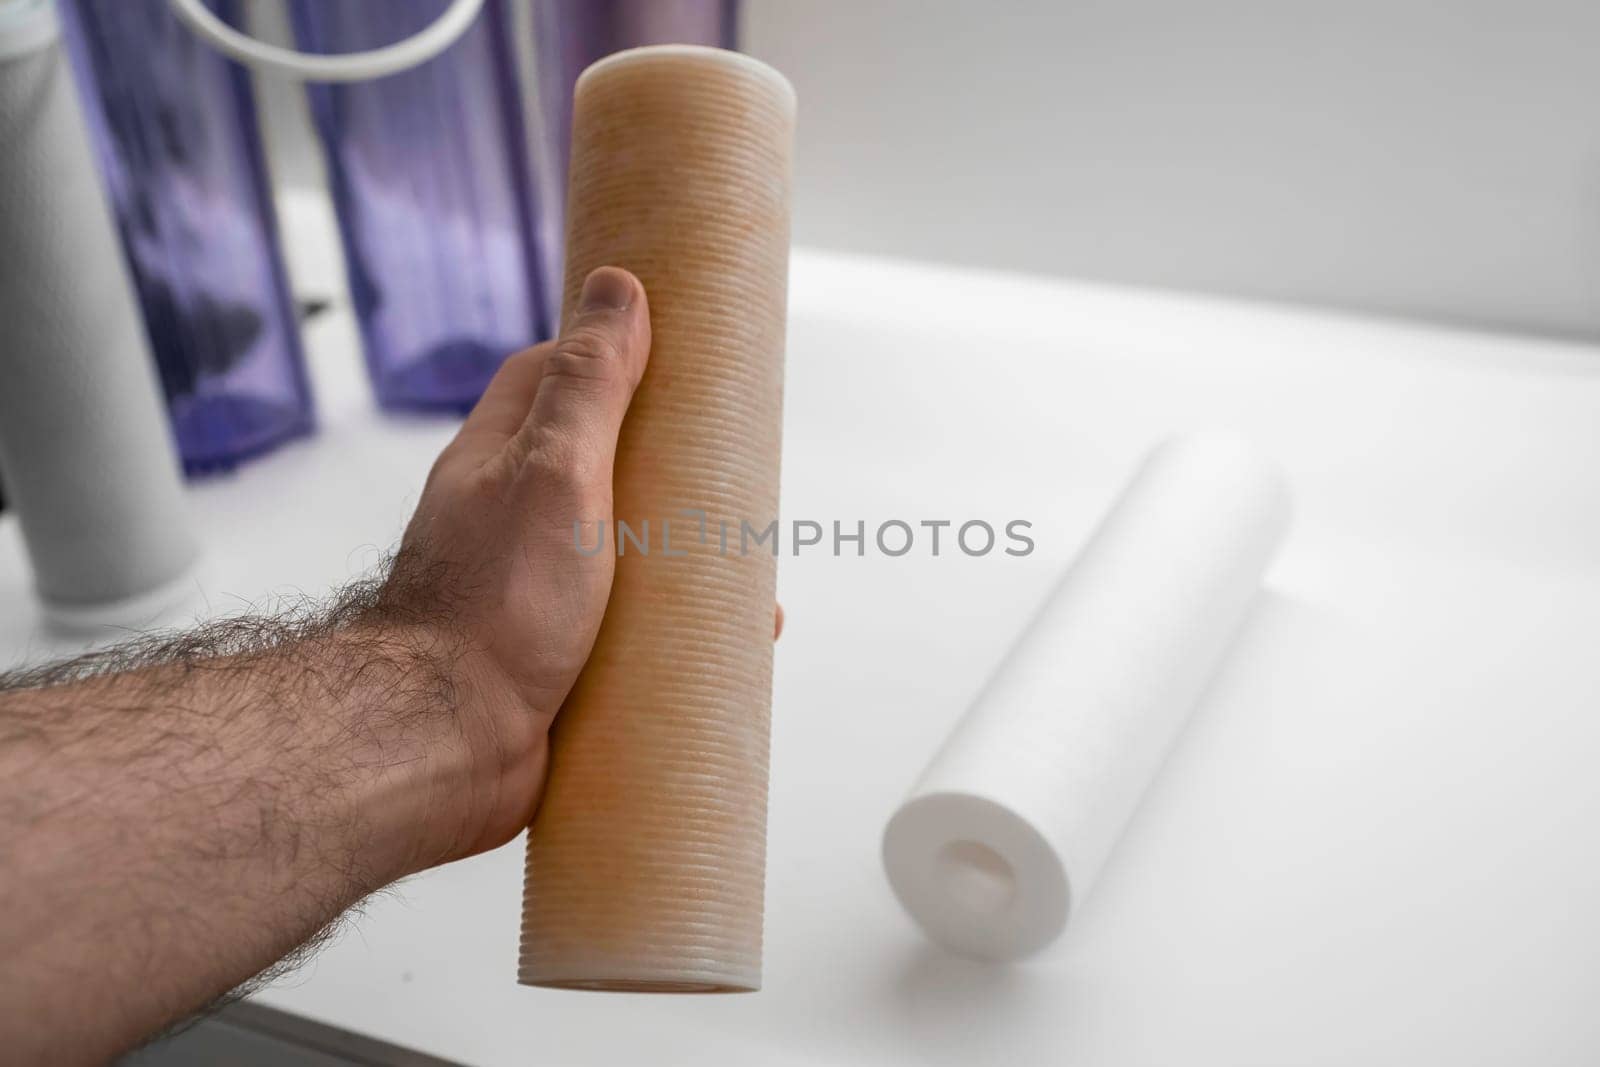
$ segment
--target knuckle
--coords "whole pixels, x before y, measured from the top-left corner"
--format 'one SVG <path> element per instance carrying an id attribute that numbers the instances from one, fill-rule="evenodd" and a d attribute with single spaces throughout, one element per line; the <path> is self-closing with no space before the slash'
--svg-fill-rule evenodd
<path id="1" fill-rule="evenodd" d="M 612 331 L 593 326 L 578 326 L 564 335 L 546 359 L 544 375 L 606 383 L 621 379 L 625 372 L 624 353 L 618 339 Z"/>
<path id="2" fill-rule="evenodd" d="M 535 428 L 532 433 L 522 472 L 533 481 L 541 495 L 553 495 L 568 499 L 580 498 L 595 478 L 591 456 L 572 432 L 558 425 L 546 424 Z"/>
<path id="3" fill-rule="evenodd" d="M 520 379 L 525 377 L 535 381 L 541 367 L 551 348 L 551 343 L 547 343 L 517 351 L 505 359 L 495 376 L 497 378 Z"/>
<path id="4" fill-rule="evenodd" d="M 503 491 L 506 469 L 500 454 L 484 459 L 458 449 L 453 443 L 442 452 L 430 469 L 423 486 L 422 498 L 450 506 L 491 498 Z"/>
<path id="5" fill-rule="evenodd" d="M 503 475 L 504 467 L 498 458 L 473 473 L 466 481 L 463 494 L 466 500 L 474 503 L 498 506 L 506 502 L 506 480 Z"/>

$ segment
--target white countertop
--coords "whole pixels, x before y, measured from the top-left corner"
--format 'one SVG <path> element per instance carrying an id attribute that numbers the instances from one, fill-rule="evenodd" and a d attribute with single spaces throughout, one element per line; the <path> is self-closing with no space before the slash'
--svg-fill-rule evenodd
<path id="1" fill-rule="evenodd" d="M 785 556 L 779 586 L 789 620 L 776 665 L 765 991 L 749 997 L 666 997 L 529 990 L 515 985 L 521 844 L 414 879 L 372 901 L 331 948 L 259 996 L 274 1005 L 470 1064 L 721 1063 L 1392 1064 L 1593 1063 L 1600 1059 L 1600 772 L 1600 348 L 1444 330 L 1061 282 L 799 252 L 794 261 L 783 502 L 786 519 L 1031 519 L 1039 550 L 1027 558 Z M 1256 613 L 1094 892 L 1060 944 L 1020 966 L 982 966 L 929 946 L 893 901 L 877 859 L 882 823 L 1148 445 L 1175 430 L 1211 424 L 1247 431 L 1285 463 L 1297 493 L 1298 521 Z M 214 612 L 325 589 L 369 567 L 397 537 L 449 422 L 379 417 L 366 394 L 348 314 L 335 310 L 309 331 L 323 432 L 191 492 L 208 557 L 198 584 Z M 0 666 L 63 648 L 38 631 L 14 520 L 0 520 Z"/>

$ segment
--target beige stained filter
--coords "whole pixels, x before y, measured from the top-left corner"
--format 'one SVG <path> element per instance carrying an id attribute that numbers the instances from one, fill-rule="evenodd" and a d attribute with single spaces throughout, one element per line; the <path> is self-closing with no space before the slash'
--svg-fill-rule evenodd
<path id="1" fill-rule="evenodd" d="M 570 315 L 587 272 L 614 264 L 636 273 L 648 293 L 653 334 L 651 358 L 622 430 L 614 476 L 615 517 L 639 535 L 649 523 L 649 555 L 626 545 L 594 651 L 556 722 L 549 782 L 528 841 L 519 979 L 523 984 L 622 991 L 734 992 L 760 988 L 775 570 L 772 542 L 740 552 L 741 522 L 760 533 L 777 515 L 794 95 L 781 75 L 747 56 L 708 48 L 672 46 L 628 50 L 594 64 L 580 78 L 575 91 L 564 312 Z M 672 557 L 662 554 L 664 523 L 669 523 Z"/>

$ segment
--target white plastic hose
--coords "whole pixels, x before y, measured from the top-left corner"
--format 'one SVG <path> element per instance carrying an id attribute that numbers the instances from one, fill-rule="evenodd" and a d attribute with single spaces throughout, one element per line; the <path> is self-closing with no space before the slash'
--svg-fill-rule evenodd
<path id="1" fill-rule="evenodd" d="M 59 32 L 53 3 L 49 0 L 0 0 L 0 60 L 15 58 L 37 51 L 54 40 Z"/>
<path id="2" fill-rule="evenodd" d="M 204 0 L 168 0 L 173 11 L 191 30 L 217 50 L 256 69 L 278 73 L 301 80 L 325 82 L 365 81 L 404 71 L 421 64 L 443 52 L 466 32 L 483 8 L 485 0 L 455 0 L 432 24 L 410 38 L 373 50 L 333 55 L 314 55 L 268 44 L 230 26 L 204 5 Z"/>

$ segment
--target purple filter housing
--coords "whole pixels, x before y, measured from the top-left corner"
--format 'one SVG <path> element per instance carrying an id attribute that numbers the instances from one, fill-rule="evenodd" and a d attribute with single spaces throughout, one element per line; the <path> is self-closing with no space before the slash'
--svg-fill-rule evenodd
<path id="1" fill-rule="evenodd" d="M 169 13 L 165 0 L 60 0 L 64 30 L 99 163 L 102 167 L 148 330 L 183 463 L 190 474 L 225 468 L 313 429 L 312 407 L 297 327 L 276 240 L 276 229 L 248 74 L 201 43 Z M 231 0 L 212 4 L 225 18 L 233 15 Z"/>
<path id="2" fill-rule="evenodd" d="M 514 59 L 494 0 L 488 11 L 446 52 L 412 70 L 367 82 L 307 85 L 315 123 L 324 143 L 355 304 L 375 392 L 382 407 L 405 410 L 465 410 L 472 405 L 506 356 L 549 336 L 552 326 L 532 216 L 546 191 L 534 188 L 527 159 L 527 137 Z M 298 45 L 310 53 L 336 53 L 371 49 L 413 35 L 438 17 L 446 0 L 294 0 L 291 10 Z"/>
<path id="3" fill-rule="evenodd" d="M 650 43 L 694 43 L 733 47 L 736 3 L 725 0 L 488 0 L 482 16 L 448 51 L 410 71 L 363 83 L 308 85 L 314 119 L 325 146 L 355 302 L 375 391 L 383 407 L 404 410 L 469 409 L 505 356 L 552 335 L 557 326 L 565 182 L 573 85 L 584 67 L 611 51 Z M 293 0 L 291 10 L 298 45 L 310 53 L 338 53 L 376 48 L 412 35 L 438 17 L 448 0 Z"/>

